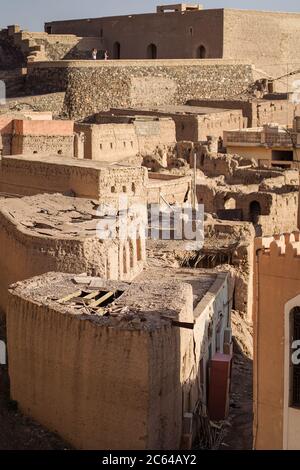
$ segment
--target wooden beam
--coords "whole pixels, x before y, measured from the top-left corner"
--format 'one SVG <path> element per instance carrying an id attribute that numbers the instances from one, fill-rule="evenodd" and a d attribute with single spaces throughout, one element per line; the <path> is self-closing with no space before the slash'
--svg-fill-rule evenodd
<path id="1" fill-rule="evenodd" d="M 97 307 L 102 304 L 107 300 L 111 298 L 115 293 L 115 291 L 110 291 L 112 292 L 109 292 L 96 301 L 89 304 L 89 308 L 93 308 Z"/>

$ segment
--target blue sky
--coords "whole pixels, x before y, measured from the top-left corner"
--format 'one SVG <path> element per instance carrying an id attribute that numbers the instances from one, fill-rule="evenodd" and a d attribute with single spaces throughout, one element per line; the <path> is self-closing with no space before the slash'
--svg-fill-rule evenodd
<path id="1" fill-rule="evenodd" d="M 32 31 L 42 31 L 44 22 L 59 19 L 83 18 L 107 16 L 121 14 L 154 12 L 157 4 L 179 3 L 181 0 L 90 0 L 0 0 L 1 4 L 0 23 L 0 27 L 5 27 L 9 24 L 19 24 L 24 29 L 28 29 Z M 207 0 L 201 1 L 190 0 L 190 3 L 200 3 L 204 4 L 206 8 L 221 8 L 223 7 L 234 8 L 291 11 L 300 12 L 300 4 L 299 0 L 243 0 Z"/>

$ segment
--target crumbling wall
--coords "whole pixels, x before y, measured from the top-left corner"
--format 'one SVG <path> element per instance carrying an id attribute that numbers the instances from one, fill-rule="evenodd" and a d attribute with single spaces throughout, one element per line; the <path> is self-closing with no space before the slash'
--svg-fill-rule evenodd
<path id="1" fill-rule="evenodd" d="M 54 193 L 71 194 L 78 197 L 89 198 L 113 205 L 119 205 L 119 195 L 127 195 L 130 202 L 145 203 L 159 203 L 162 195 L 170 203 L 181 203 L 189 199 L 191 187 L 191 176 L 182 177 L 174 175 L 148 174 L 146 169 L 142 167 L 121 166 L 103 167 L 100 162 L 91 162 L 87 160 L 68 159 L 59 157 L 50 157 L 44 156 L 42 160 L 38 155 L 22 156 L 4 157 L 1 162 L 0 173 L 0 191 L 12 195 L 23 195 L 28 196 L 43 193 Z"/>
<path id="2" fill-rule="evenodd" d="M 77 448 L 86 450 L 107 449 L 146 449 L 148 440 L 147 419 L 149 407 L 149 366 L 148 333 L 139 331 L 124 331 L 119 329 L 99 327 L 94 322 L 86 321 L 73 315 L 61 315 L 51 309 L 15 298 L 11 299 L 8 317 L 8 336 L 15 339 L 9 343 L 9 368 L 12 398 L 18 402 L 22 412 L 33 417 L 49 429 L 60 433 L 63 438 Z M 24 332 L 19 339 L 17 333 L 21 328 Z M 36 371 L 33 379 L 32 368 Z"/>
<path id="3" fill-rule="evenodd" d="M 42 60 L 40 59 L 51 61 L 72 59 L 81 60 L 91 58 L 91 52 L 93 48 L 96 48 L 99 52 L 104 50 L 103 42 L 100 37 L 92 37 L 86 38 L 73 35 L 50 35 L 46 33 L 42 33 L 22 32 L 15 40 L 15 42 L 20 44 L 25 52 L 28 47 L 28 54 L 33 55 L 33 60 Z M 34 48 L 37 52 L 34 59 Z"/>
<path id="4" fill-rule="evenodd" d="M 184 366 L 183 360 L 193 360 L 193 331 L 173 327 L 170 320 L 160 318 L 159 311 L 149 318 L 150 309 L 146 300 L 147 315 L 133 314 L 121 323 L 108 317 L 107 321 L 70 313 L 43 302 L 31 302 L 29 298 L 25 298 L 13 288 L 10 297 L 7 324 L 9 343 L 9 368 L 12 398 L 19 403 L 21 410 L 51 430 L 58 432 L 63 438 L 77 448 L 86 450 L 105 449 L 179 449 L 182 430 L 182 385 L 190 369 L 190 364 Z M 178 321 L 193 321 L 192 286 L 177 283 L 169 287 L 166 297 L 175 308 L 174 312 Z M 137 293 L 146 290 L 156 292 L 152 282 L 134 286 Z"/>
<path id="5" fill-rule="evenodd" d="M 95 37 L 80 37 L 72 34 L 66 35 L 50 35 L 45 32 L 37 32 L 21 31 L 19 25 L 13 25 L 0 31 L 0 68 L 3 63 L 4 68 L 15 68 L 26 64 L 27 60 L 31 61 L 40 60 L 47 60 L 51 61 L 55 60 L 72 59 L 87 59 L 91 57 L 91 50 L 95 48 L 100 51 L 104 51 L 103 40 L 98 35 Z"/>
<path id="6" fill-rule="evenodd" d="M 204 256 L 218 259 L 218 254 L 223 255 L 223 262 L 217 264 L 218 270 L 222 269 L 229 272 L 234 281 L 234 287 L 230 294 L 232 302 L 233 308 L 241 313 L 252 323 L 253 303 L 253 265 L 255 229 L 249 222 L 240 222 L 232 221 L 228 222 L 211 219 L 205 222 L 205 244 L 202 252 Z M 227 262 L 224 257 L 225 253 L 227 256 Z"/>
<path id="7" fill-rule="evenodd" d="M 294 187 L 283 186 L 279 188 L 267 189 L 264 190 L 257 185 L 251 189 L 247 187 L 212 183 L 204 180 L 197 185 L 197 195 L 199 203 L 204 204 L 205 211 L 213 214 L 217 214 L 220 219 L 231 220 L 240 220 L 253 222 L 259 232 L 265 235 L 270 235 L 275 233 L 288 232 L 298 229 L 298 203 L 299 199 L 298 190 Z"/>
<path id="8" fill-rule="evenodd" d="M 269 235 L 287 232 L 291 232 L 297 229 L 299 225 L 298 216 L 299 195 L 298 191 L 291 190 L 290 193 L 277 194 L 276 192 L 273 196 L 273 202 L 271 208 L 269 217 L 265 217 L 261 216 L 259 222 L 262 227 L 262 233 L 265 235 Z"/>
<path id="9" fill-rule="evenodd" d="M 44 95 L 30 96 L 23 96 L 19 98 L 11 98 L 6 100 L 6 104 L 0 107 L 0 116 L 3 114 L 8 114 L 21 111 L 50 112 L 52 113 L 54 118 L 66 118 L 63 115 L 63 107 L 64 103 L 65 93 L 52 93 Z"/>
<path id="10" fill-rule="evenodd" d="M 13 126 L 12 149 L 12 155 L 25 155 L 29 154 L 50 155 L 60 155 L 71 158 L 74 156 L 74 123 L 71 121 L 49 121 L 13 120 Z"/>
<path id="11" fill-rule="evenodd" d="M 197 167 L 203 171 L 206 176 L 210 177 L 214 177 L 222 175 L 224 176 L 226 180 L 232 176 L 236 171 L 242 161 L 236 156 L 229 155 L 223 154 L 215 154 L 208 152 L 203 148 L 198 150 Z"/>
<path id="12" fill-rule="evenodd" d="M 145 257 L 145 240 L 141 238 L 140 227 L 134 227 L 136 232 L 125 234 L 122 239 L 112 237 L 107 239 L 103 238 L 96 232 L 100 218 L 97 212 L 93 215 L 90 210 L 88 201 L 81 204 L 78 200 L 60 195 L 48 195 L 37 198 L 27 198 L 3 201 L 0 216 L 0 312 L 4 313 L 6 309 L 7 291 L 9 285 L 15 282 L 29 278 L 49 271 L 60 272 L 88 273 L 88 275 L 99 276 L 104 279 L 131 281 L 143 268 Z M 84 217 L 79 229 L 75 224 L 79 217 Z M 44 212 L 50 216 L 41 220 L 37 215 Z M 55 219 L 60 218 L 60 222 L 54 227 L 50 217 Z M 91 220 L 86 230 L 82 227 L 85 220 Z M 112 221 L 108 219 L 107 223 L 111 225 Z"/>
<path id="13" fill-rule="evenodd" d="M 240 99 L 231 99 L 217 100 L 213 99 L 205 100 L 192 100 L 187 103 L 190 105 L 199 107 L 208 107 L 222 109 L 242 110 L 243 115 L 248 121 L 248 127 L 258 127 L 272 123 L 277 123 L 281 125 L 288 125 L 292 127 L 296 108 L 296 114 L 300 107 L 285 99 L 272 98 L 264 99 L 258 99 L 251 97 L 245 97 Z M 235 129 L 239 129 L 241 127 L 236 126 Z"/>
<path id="14" fill-rule="evenodd" d="M 181 204 L 187 200 L 189 201 L 191 197 L 192 176 L 178 177 L 166 174 L 154 173 L 149 173 L 149 180 L 147 184 L 147 198 L 148 204 L 162 204 L 163 198 L 170 204 Z"/>
<path id="15" fill-rule="evenodd" d="M 174 122 L 170 119 L 150 120 L 152 119 L 130 120 L 130 123 L 117 122 L 101 124 L 95 124 L 75 123 L 75 131 L 78 133 L 83 133 L 85 138 L 84 150 L 85 158 L 99 161 L 114 162 L 127 159 L 137 155 L 144 156 L 151 155 L 161 149 L 168 145 L 175 144 L 176 139 Z M 100 120 L 100 116 L 96 121 Z"/>
<path id="16" fill-rule="evenodd" d="M 99 63 L 59 62 L 32 64 L 28 70 L 28 86 L 32 91 L 41 93 L 67 90 L 66 106 L 71 117 L 82 118 L 113 107 L 131 107 L 147 105 L 183 104 L 189 99 L 201 97 L 206 98 L 214 96 L 222 98 L 242 90 L 253 80 L 251 65 L 239 65 L 220 60 L 202 63 L 201 61 L 175 62 L 162 61 L 116 62 Z"/>
<path id="17" fill-rule="evenodd" d="M 146 170 L 142 168 L 119 167 L 107 168 L 99 166 L 99 162 L 91 162 L 80 160 L 46 156 L 41 159 L 38 155 L 4 157 L 1 163 L 0 190 L 9 194 L 26 195 L 33 195 L 41 193 L 65 193 L 70 192 L 78 197 L 82 197 L 114 203 L 119 200 L 119 193 L 127 194 L 131 200 L 143 201 L 145 197 L 146 175 Z"/>
<path id="18" fill-rule="evenodd" d="M 9 117 L 1 117 L 0 115 L 0 154 L 3 155 L 10 155 L 11 153 L 12 139 L 12 119 Z"/>
<path id="19" fill-rule="evenodd" d="M 107 253 L 107 246 L 99 240 L 95 239 L 77 240 L 73 239 L 65 240 L 54 239 L 26 234 L 22 230 L 22 226 L 16 227 L 0 212 L 0 249 L 1 253 L 0 260 L 1 269 L 0 280 L 0 309 L 2 314 L 6 312 L 8 288 L 12 283 L 30 278 L 30 277 L 50 271 L 73 272 L 80 274 L 84 272 L 94 273 L 105 278 L 109 276 L 107 266 L 107 258 L 115 259 L 117 266 L 119 257 L 117 244 L 112 243 Z"/>

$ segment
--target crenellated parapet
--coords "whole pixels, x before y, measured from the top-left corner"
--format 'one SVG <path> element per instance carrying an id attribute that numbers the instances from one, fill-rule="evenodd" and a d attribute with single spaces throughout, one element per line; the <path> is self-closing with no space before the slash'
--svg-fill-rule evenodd
<path id="1" fill-rule="evenodd" d="M 295 232 L 275 235 L 271 237 L 265 237 L 257 239 L 256 246 L 256 252 L 260 252 L 264 255 L 273 257 L 280 256 L 285 256 L 290 258 L 295 257 L 300 257 L 300 231 L 293 231 Z"/>

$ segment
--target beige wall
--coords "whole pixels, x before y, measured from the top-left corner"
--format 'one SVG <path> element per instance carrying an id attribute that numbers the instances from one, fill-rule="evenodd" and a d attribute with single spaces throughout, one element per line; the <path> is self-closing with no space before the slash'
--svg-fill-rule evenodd
<path id="1" fill-rule="evenodd" d="M 185 198 L 189 190 L 189 198 L 191 198 L 191 194 L 192 180 L 191 176 L 183 177 L 174 177 L 167 175 L 157 173 L 149 173 L 149 178 L 146 189 L 147 193 L 147 198 L 148 204 L 161 204 L 162 202 L 160 196 L 163 196 L 166 201 L 170 204 L 176 203 L 181 204 L 185 201 Z"/>
<path id="2" fill-rule="evenodd" d="M 235 209 L 240 209 L 242 220 L 247 221 L 251 221 L 251 210 L 250 212 L 251 203 L 255 201 L 260 204 L 261 212 L 258 222 L 264 236 L 268 236 L 277 233 L 289 232 L 298 229 L 299 219 L 298 211 L 299 197 L 298 191 L 285 189 L 283 192 L 279 187 L 277 191 L 259 190 L 258 185 L 255 191 L 241 193 L 241 186 L 236 186 L 232 185 L 224 189 L 212 187 L 205 184 L 197 184 L 197 194 L 199 202 L 204 204 L 206 212 L 213 213 L 226 209 L 225 204 L 228 199 L 233 199 L 235 202 Z"/>
<path id="3" fill-rule="evenodd" d="M 259 450 L 273 450 L 286 448 L 286 434 L 289 430 L 284 430 L 284 408 L 286 383 L 285 354 L 286 341 L 285 336 L 285 320 L 286 304 L 300 294 L 300 269 L 298 244 L 290 244 L 288 234 L 285 241 L 284 236 L 274 242 L 272 238 L 262 241 L 258 239 L 256 249 L 257 254 L 254 281 L 254 290 L 256 302 L 254 306 L 254 405 L 255 421 L 254 419 L 255 448 Z M 300 427 L 299 414 L 295 410 L 289 409 L 290 421 L 290 436 L 296 431 L 290 442 L 290 446 L 299 448 L 300 437 L 299 432 Z M 264 249 L 262 243 L 268 248 Z"/>
<path id="4" fill-rule="evenodd" d="M 299 44 L 300 40 L 299 23 L 300 17 L 299 13 L 281 13 L 244 10 L 236 10 L 224 9 L 224 58 L 242 60 L 246 57 L 253 63 L 265 70 L 265 67 L 271 65 L 273 73 L 277 78 L 275 65 L 280 64 L 295 63 L 300 61 Z"/>
<path id="5" fill-rule="evenodd" d="M 229 154 L 236 154 L 241 156 L 244 158 L 254 159 L 262 165 L 269 165 L 276 166 L 276 164 L 281 165 L 292 168 L 298 168 L 297 162 L 299 159 L 298 150 L 294 150 L 290 147 L 276 147 L 252 146 L 235 146 L 229 144 L 226 148 Z M 281 151 L 293 151 L 293 161 L 280 161 L 272 160 L 272 150 Z"/>
<path id="6" fill-rule="evenodd" d="M 206 391 L 199 386 L 200 374 L 200 358 L 205 359 L 202 374 L 206 374 L 207 364 L 217 349 L 217 328 L 221 326 L 220 337 L 220 347 L 223 351 L 224 328 L 229 326 L 228 276 L 220 273 L 193 312 L 193 293 L 191 285 L 176 281 L 160 283 L 161 297 L 157 297 L 157 283 L 146 282 L 128 287 L 120 300 L 120 305 L 131 307 L 146 317 L 142 325 L 134 313 L 135 324 L 101 317 L 96 321 L 73 314 L 63 306 L 39 297 L 40 301 L 32 302 L 31 294 L 37 278 L 13 287 L 10 294 L 7 319 L 9 366 L 12 398 L 18 402 L 21 410 L 51 430 L 58 432 L 63 438 L 79 449 L 93 450 L 142 449 L 160 450 L 179 449 L 182 435 L 182 417 L 185 412 L 194 413 L 199 399 L 206 401 Z M 194 330 L 172 326 L 170 321 L 162 317 L 169 311 L 177 321 L 191 323 L 195 320 Z M 65 276 L 57 274 L 58 291 L 65 286 Z M 211 327 L 212 334 L 209 339 L 207 333 L 208 323 Z M 153 299 L 156 295 L 156 311 L 153 310 Z M 39 296 L 43 286 L 34 292 Z"/>
<path id="7" fill-rule="evenodd" d="M 133 157 L 139 154 L 143 155 L 151 154 L 159 148 L 163 148 L 164 145 L 174 145 L 176 141 L 175 124 L 173 120 L 169 119 L 153 120 L 136 120 L 131 123 L 79 124 L 75 124 L 75 132 L 84 132 L 85 138 L 85 158 L 100 161 L 115 162 Z"/>
<path id="8" fill-rule="evenodd" d="M 205 114 L 204 110 L 198 114 L 196 110 L 192 113 L 190 107 L 185 109 L 178 106 L 178 111 L 176 112 L 176 107 L 172 107 L 175 111 L 168 111 L 167 106 L 164 111 L 163 107 L 158 109 L 112 109 L 111 113 L 119 115 L 129 115 L 134 116 L 138 115 L 159 116 L 164 116 L 170 118 L 175 122 L 176 128 L 176 138 L 177 142 L 184 141 L 198 142 L 199 141 L 206 141 L 208 136 L 223 137 L 223 131 L 237 129 L 243 129 L 246 125 L 246 121 L 243 117 L 242 110 L 235 110 L 229 111 L 225 110 L 221 112 L 212 113 L 210 112 Z M 173 140 L 169 136 L 168 143 Z"/>
<path id="9" fill-rule="evenodd" d="M 147 47 L 152 43 L 157 45 L 157 58 L 196 58 L 199 46 L 204 45 L 207 50 L 207 58 L 221 58 L 223 41 L 223 10 L 215 9 L 192 12 L 176 13 L 148 14 L 125 16 L 119 16 L 86 20 L 80 20 L 62 21 L 46 23 L 46 27 L 51 25 L 53 33 L 74 34 L 81 36 L 100 36 L 102 31 L 105 48 L 109 50 L 110 58 L 114 57 L 114 44 L 119 41 L 121 48 L 121 59 L 147 59 Z"/>
<path id="10" fill-rule="evenodd" d="M 60 435 L 78 449 L 92 450 L 109 449 L 176 449 L 180 447 L 182 415 L 182 384 L 187 378 L 188 369 L 182 362 L 184 355 L 189 361 L 193 356 L 193 332 L 172 327 L 170 322 L 158 320 L 148 328 L 107 326 L 90 320 L 84 320 L 81 316 L 62 313 L 42 304 L 34 304 L 19 297 L 11 296 L 7 320 L 9 365 L 12 398 L 19 402 L 21 410 Z M 179 321 L 192 321 L 192 287 L 177 283 L 176 291 L 180 297 L 176 314 Z M 175 292 L 174 284 L 167 295 Z M 135 290 L 142 289 L 136 284 Z M 150 292 L 153 287 L 148 285 Z"/>
<path id="11" fill-rule="evenodd" d="M 294 119 L 295 109 L 295 104 L 286 100 L 256 99 L 254 98 L 250 101 L 243 99 L 229 99 L 217 100 L 213 99 L 207 100 L 192 100 L 188 103 L 193 106 L 200 106 L 216 108 L 220 109 L 220 108 L 229 110 L 232 109 L 241 109 L 244 117 L 248 119 L 248 127 L 259 127 L 266 124 L 275 123 L 282 125 L 288 125 L 292 127 Z M 296 114 L 298 114 L 299 106 L 296 106 Z"/>
<path id="12" fill-rule="evenodd" d="M 102 167 L 100 162 L 89 162 L 88 160 L 64 159 L 57 157 L 49 157 L 22 156 L 3 158 L 0 169 L 0 191 L 8 194 L 28 196 L 44 193 L 65 193 L 72 190 L 77 197 L 90 198 L 112 204 L 118 204 L 120 194 L 126 194 L 131 202 L 142 203 L 148 201 L 148 203 L 159 203 L 161 194 L 170 203 L 183 203 L 186 195 L 191 186 L 191 177 L 175 177 L 162 175 L 148 174 L 146 169 L 142 167 Z"/>
<path id="13" fill-rule="evenodd" d="M 0 187 L 2 192 L 18 195 L 33 195 L 41 193 L 65 193 L 72 190 L 77 197 L 90 198 L 113 203 L 119 200 L 119 193 L 126 193 L 131 200 L 141 201 L 145 200 L 145 193 L 144 189 L 147 175 L 145 169 L 140 167 L 111 167 L 103 165 L 99 162 L 92 162 L 85 160 L 70 159 L 58 157 L 28 155 L 3 158 L 0 169 Z"/>
<path id="14" fill-rule="evenodd" d="M 132 124 L 79 124 L 75 124 L 75 131 L 84 133 L 85 140 L 84 149 L 84 158 L 100 161 L 114 162 L 134 156 L 138 153 L 138 144 L 134 128 Z"/>
<path id="15" fill-rule="evenodd" d="M 261 160 L 267 160 L 271 161 L 272 157 L 272 149 L 264 147 L 256 146 L 250 147 L 252 146 L 231 146 L 230 143 L 227 147 L 227 153 L 232 155 L 236 154 L 241 156 L 245 158 L 254 159 L 258 161 Z"/>
<path id="16" fill-rule="evenodd" d="M 11 299 L 7 322 L 9 357 L 9 369 L 12 398 L 19 402 L 22 412 L 33 417 L 49 429 L 60 433 L 62 437 L 78 449 L 91 450 L 112 449 L 148 449 L 148 439 L 147 418 L 149 411 L 149 338 L 147 332 L 135 331 L 124 331 L 111 328 L 99 327 L 94 323 L 73 316 L 59 314 L 53 310 L 18 299 Z M 25 334 L 18 338 L 17 331 L 21 328 Z"/>

